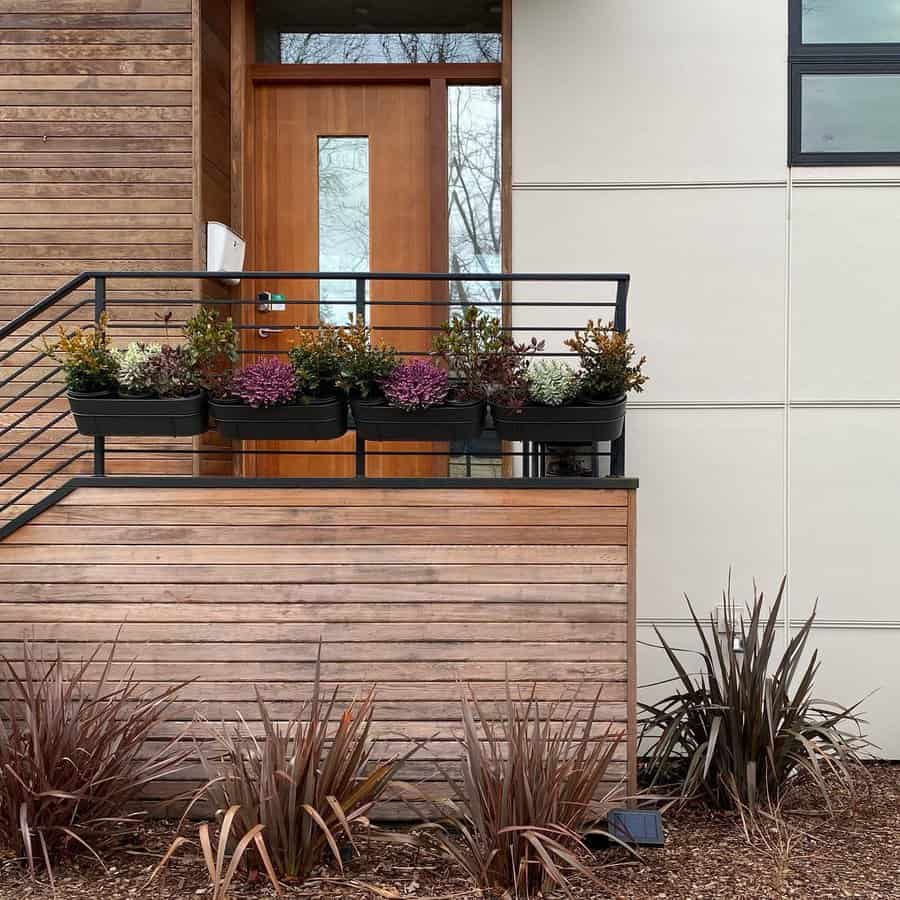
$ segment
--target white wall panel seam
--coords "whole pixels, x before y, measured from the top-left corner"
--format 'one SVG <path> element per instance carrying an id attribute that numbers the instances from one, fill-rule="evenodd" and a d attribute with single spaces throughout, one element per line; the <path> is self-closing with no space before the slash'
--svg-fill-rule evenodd
<path id="1" fill-rule="evenodd" d="M 792 169 L 787 167 L 787 187 L 785 199 L 785 269 L 784 302 L 784 421 L 783 435 L 784 445 L 783 468 L 783 488 L 784 492 L 783 507 L 783 571 L 786 577 L 784 597 L 784 611 L 789 623 L 791 616 L 791 435 L 791 339 L 792 260 Z M 784 628 L 785 646 L 790 642 L 790 628 L 789 624 Z M 785 140 L 789 123 L 785 122 Z"/>

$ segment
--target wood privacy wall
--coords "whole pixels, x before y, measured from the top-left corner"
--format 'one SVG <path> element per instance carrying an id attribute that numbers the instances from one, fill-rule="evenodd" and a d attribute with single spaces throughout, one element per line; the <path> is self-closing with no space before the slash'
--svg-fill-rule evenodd
<path id="1" fill-rule="evenodd" d="M 506 672 L 517 683 L 537 682 L 537 696 L 545 701 L 578 695 L 585 703 L 602 683 L 602 718 L 632 732 L 619 751 L 614 774 L 626 775 L 626 748 L 634 747 L 634 491 L 569 489 L 233 488 L 94 488 L 80 488 L 0 545 L 0 651 L 20 660 L 22 638 L 58 643 L 66 657 L 79 659 L 99 641 L 110 641 L 124 622 L 119 657 L 136 660 L 137 675 L 151 683 L 198 678 L 182 692 L 178 718 L 188 723 L 198 708 L 211 720 L 234 721 L 239 710 L 255 730 L 260 724 L 253 700 L 256 685 L 280 717 L 288 717 L 309 693 L 317 642 L 324 639 L 324 678 L 347 698 L 376 682 L 379 753 L 406 748 L 408 738 L 433 738 L 406 771 L 406 778 L 427 780 L 422 789 L 441 794 L 435 760 L 454 759 L 459 680 L 471 681 L 482 700 L 501 700 Z M 158 785 L 151 794 L 169 798 L 185 784 Z M 409 814 L 400 805 L 386 808 L 385 815 Z"/>
<path id="2" fill-rule="evenodd" d="M 78 273 L 88 270 L 188 270 L 203 261 L 202 222 L 209 217 L 230 223 L 230 37 L 228 0 L 190 0 L 0 0 L 0 322 L 10 319 Z M 110 282 L 110 301 L 136 297 L 159 300 L 159 311 L 172 299 L 186 299 L 211 288 L 178 281 Z M 110 454 L 109 471 L 118 474 L 189 474 L 193 468 L 189 454 L 155 457 Z M 164 339 L 161 331 L 138 325 L 154 319 L 152 307 L 112 306 L 112 318 L 135 325 L 115 332 L 119 343 L 138 338 Z M 57 388 L 41 383 L 25 399 L 0 412 L 0 430 Z M 0 404 L 46 374 L 47 367 L 34 367 L 28 376 L 0 389 Z M 47 405 L 26 424 L 38 428 L 66 408 L 62 398 Z M 71 429 L 65 420 L 34 444 L 44 450 Z M 0 381 L 34 355 L 24 350 L 0 366 Z M 0 436 L 0 456 L 28 433 L 19 427 Z M 31 469 L 35 474 L 47 471 L 71 453 L 62 449 Z M 0 461 L 0 476 L 16 469 L 24 456 Z M 5 486 L 0 498 L 31 481 L 23 478 Z M 183 450 L 191 442 L 150 442 Z M 71 468 L 68 474 L 89 471 L 87 459 Z M 71 318 L 88 321 L 93 313 L 86 307 Z M 231 467 L 221 463 L 206 470 L 212 474 Z M 78 292 L 79 299 L 92 293 L 89 286 Z M 174 315 L 175 323 L 184 315 L 183 307 Z"/>

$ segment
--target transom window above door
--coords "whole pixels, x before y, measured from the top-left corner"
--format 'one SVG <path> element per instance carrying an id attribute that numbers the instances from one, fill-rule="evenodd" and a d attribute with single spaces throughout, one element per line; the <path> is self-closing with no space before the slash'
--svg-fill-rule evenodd
<path id="1" fill-rule="evenodd" d="M 259 0 L 256 7 L 256 56 L 259 63 L 309 64 L 458 63 L 495 63 L 500 61 L 502 4 L 497 0 L 461 0 L 451 3 L 424 3 L 419 0 L 309 0 Z"/>

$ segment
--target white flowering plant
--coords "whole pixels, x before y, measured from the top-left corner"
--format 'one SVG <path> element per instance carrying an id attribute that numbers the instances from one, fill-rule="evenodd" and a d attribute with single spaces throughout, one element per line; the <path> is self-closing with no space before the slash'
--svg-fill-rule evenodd
<path id="1" fill-rule="evenodd" d="M 153 391 L 154 384 L 150 360 L 159 355 L 162 348 L 158 345 L 133 342 L 125 348 L 116 348 L 113 352 L 118 367 L 116 377 L 121 391 L 128 394 L 145 394 Z"/>
<path id="2" fill-rule="evenodd" d="M 560 406 L 573 400 L 579 392 L 580 384 L 580 373 L 562 361 L 550 359 L 536 362 L 530 368 L 528 374 L 529 399 L 540 404 L 550 406 Z"/>

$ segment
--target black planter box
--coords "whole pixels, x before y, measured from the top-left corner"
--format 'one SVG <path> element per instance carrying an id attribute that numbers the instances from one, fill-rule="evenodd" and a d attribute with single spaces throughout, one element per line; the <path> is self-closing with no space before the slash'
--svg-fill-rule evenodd
<path id="1" fill-rule="evenodd" d="M 611 401 L 582 401 L 562 406 L 546 406 L 528 403 L 518 412 L 498 404 L 491 404 L 492 415 L 497 434 L 504 441 L 562 442 L 598 442 L 615 440 L 623 434 L 626 404 L 627 399 L 623 396 Z"/>
<path id="2" fill-rule="evenodd" d="M 240 402 L 228 401 L 210 401 L 210 409 L 216 422 L 217 431 L 224 437 L 234 439 L 327 440 L 341 437 L 347 432 L 347 408 L 343 399 L 330 397 L 326 398 L 311 398 L 305 402 L 262 408 L 254 408 Z"/>
<path id="3" fill-rule="evenodd" d="M 119 397 L 108 394 L 83 394 L 68 392 L 68 397 L 78 431 L 82 434 L 92 436 L 160 436 L 181 437 L 202 434 L 207 430 L 207 408 L 205 395 L 200 393 L 184 398 L 168 398 L 164 399 Z"/>
<path id="4" fill-rule="evenodd" d="M 366 400 L 355 398 L 351 401 L 352 409 L 358 435 L 366 440 L 379 441 L 449 441 L 470 440 L 479 437 L 484 426 L 487 405 L 482 401 L 468 401 L 452 403 L 423 410 L 407 411 L 390 406 L 383 400 Z"/>

